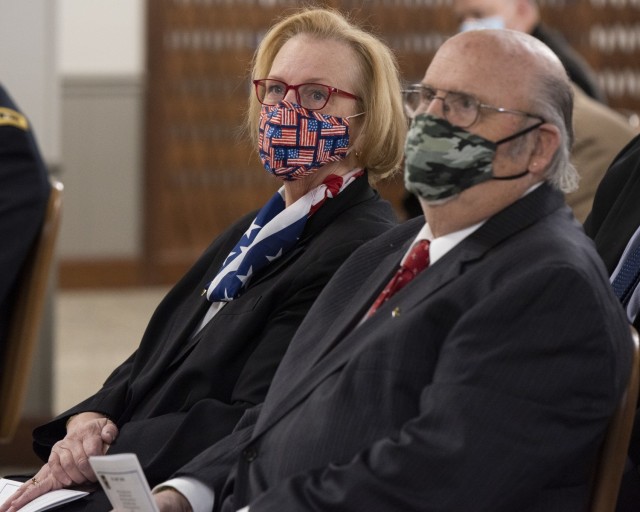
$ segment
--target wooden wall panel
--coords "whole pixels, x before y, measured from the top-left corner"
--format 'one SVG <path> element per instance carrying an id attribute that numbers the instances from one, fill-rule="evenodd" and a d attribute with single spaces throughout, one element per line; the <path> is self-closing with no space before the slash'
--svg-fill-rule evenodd
<path id="1" fill-rule="evenodd" d="M 549 0 L 541 2 L 543 20 L 564 34 L 574 49 L 586 59 L 596 72 L 599 81 L 606 92 L 610 106 L 629 114 L 640 111 L 640 0 Z"/>
<path id="2" fill-rule="evenodd" d="M 216 235 L 242 214 L 263 204 L 279 185 L 261 169 L 255 150 L 240 136 L 247 97 L 250 92 L 248 74 L 251 57 L 262 35 L 275 19 L 300 4 L 292 0 L 148 0 L 148 68 L 145 154 L 146 182 L 145 257 L 149 282 L 174 282 Z M 596 70 L 613 107 L 630 113 L 640 111 L 640 0 L 548 0 L 540 2 L 544 19 L 552 26 L 560 30 Z M 340 8 L 382 37 L 396 51 L 404 80 L 408 83 L 420 81 L 437 47 L 458 28 L 451 12 L 451 0 L 334 0 L 316 3 Z M 401 176 L 379 188 L 397 207 L 403 192 Z"/>

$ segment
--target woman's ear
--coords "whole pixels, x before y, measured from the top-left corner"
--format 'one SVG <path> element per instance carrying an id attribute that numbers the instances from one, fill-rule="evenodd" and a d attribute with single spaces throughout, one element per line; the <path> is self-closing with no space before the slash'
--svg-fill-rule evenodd
<path id="1" fill-rule="evenodd" d="M 531 174 L 543 177 L 549 166 L 561 143 L 560 130 L 554 125 L 549 123 L 545 123 L 537 129 L 538 136 L 536 142 L 529 160 L 529 164 L 527 168 Z"/>

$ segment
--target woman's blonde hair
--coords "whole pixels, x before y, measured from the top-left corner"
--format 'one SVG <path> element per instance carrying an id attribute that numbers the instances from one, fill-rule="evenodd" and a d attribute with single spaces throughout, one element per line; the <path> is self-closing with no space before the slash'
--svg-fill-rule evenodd
<path id="1" fill-rule="evenodd" d="M 268 31 L 254 54 L 251 80 L 267 77 L 277 54 L 285 43 L 296 35 L 304 34 L 320 39 L 340 41 L 350 46 L 358 57 L 359 82 L 355 91 L 349 91 L 359 96 L 358 111 L 364 112 L 358 137 L 350 144 L 356 149 L 356 160 L 358 165 L 368 170 L 370 183 L 373 183 L 389 175 L 399 168 L 403 155 L 407 124 L 403 109 L 400 82 L 396 60 L 391 50 L 376 37 L 351 23 L 341 14 L 334 10 L 322 8 L 306 8 L 281 20 Z M 251 139 L 257 147 L 260 105 L 252 88 L 250 95 L 247 124 Z"/>

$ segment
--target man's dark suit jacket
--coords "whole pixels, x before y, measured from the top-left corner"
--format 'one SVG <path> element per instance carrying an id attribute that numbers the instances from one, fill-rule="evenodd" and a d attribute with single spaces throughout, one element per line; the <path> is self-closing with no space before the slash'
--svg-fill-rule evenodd
<path id="1" fill-rule="evenodd" d="M 281 365 L 247 442 L 239 443 L 235 452 L 242 450 L 224 490 L 220 492 L 229 450 L 220 442 L 177 473 L 212 485 L 225 512 L 250 504 L 250 512 L 339 511 L 577 512 L 586 510 L 591 474 L 605 429 L 629 376 L 632 346 L 625 316 L 609 286 L 604 265 L 558 193 L 545 184 L 490 219 L 388 301 L 372 317 L 358 325 L 425 221 L 419 217 L 387 232 L 354 253 L 326 287 L 299 328 Z"/>
<path id="2" fill-rule="evenodd" d="M 8 321 L 12 306 L 12 298 L 20 271 L 38 233 L 43 220 L 50 189 L 47 169 L 41 157 L 33 134 L 28 123 L 5 89 L 0 84 L 0 358 L 2 354 Z"/>
<path id="3" fill-rule="evenodd" d="M 121 432 L 108 453 L 136 452 L 151 485 L 159 483 L 205 448 L 231 431 L 246 408 L 262 402 L 276 368 L 300 322 L 321 290 L 340 265 L 358 246 L 393 226 L 393 209 L 367 184 L 367 178 L 363 175 L 335 198 L 328 200 L 308 221 L 302 236 L 295 248 L 254 276 L 245 292 L 237 299 L 227 304 L 194 339 L 189 339 L 211 304 L 200 294 L 255 217 L 255 212 L 247 215 L 214 241 L 192 268 L 162 301 L 152 317 L 138 349 L 130 358 L 114 371 L 97 393 L 34 432 L 36 452 L 45 460 L 54 442 L 65 436 L 65 422 L 70 415 L 85 411 L 97 411 L 105 414 L 116 422 Z M 97 503 L 102 493 L 96 492 L 90 499 Z M 106 502 L 94 508 L 105 510 Z"/>
<path id="4" fill-rule="evenodd" d="M 605 262 L 609 274 L 613 273 L 628 242 L 640 225 L 640 136 L 637 136 L 617 155 L 598 187 L 591 212 L 584 225 L 585 231 L 595 242 L 597 251 Z M 619 512 L 640 510 L 640 406 L 637 411 L 629 452 L 637 469 L 627 472 L 623 479 L 618 507 Z M 634 321 L 635 328 L 640 330 L 640 315 Z"/>

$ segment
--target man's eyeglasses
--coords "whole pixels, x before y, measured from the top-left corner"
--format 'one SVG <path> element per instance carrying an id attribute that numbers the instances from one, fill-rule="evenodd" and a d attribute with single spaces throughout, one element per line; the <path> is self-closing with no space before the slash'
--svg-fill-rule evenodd
<path id="1" fill-rule="evenodd" d="M 325 107 L 329 100 L 332 94 L 335 94 L 358 100 L 359 97 L 348 92 L 327 85 L 314 83 L 307 83 L 295 85 L 290 85 L 282 81 L 270 79 L 257 79 L 253 81 L 258 101 L 265 105 L 276 105 L 282 101 L 290 89 L 295 92 L 297 103 L 301 106 L 309 110 L 319 110 Z"/>
<path id="2" fill-rule="evenodd" d="M 542 117 L 522 111 L 503 108 L 481 103 L 473 96 L 459 92 L 443 91 L 445 96 L 438 96 L 435 89 L 421 84 L 416 84 L 403 91 L 405 110 L 409 117 L 413 118 L 418 110 L 426 110 L 434 100 L 441 100 L 443 104 L 443 116 L 449 123 L 462 128 L 468 128 L 476 122 L 482 109 L 492 110 L 499 113 L 505 113 L 530 117 L 545 122 Z"/>

